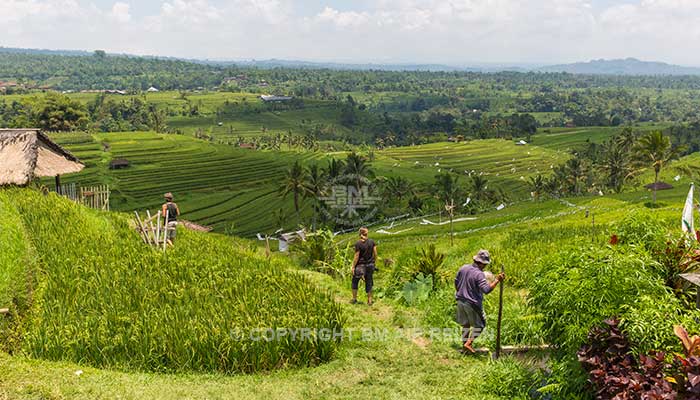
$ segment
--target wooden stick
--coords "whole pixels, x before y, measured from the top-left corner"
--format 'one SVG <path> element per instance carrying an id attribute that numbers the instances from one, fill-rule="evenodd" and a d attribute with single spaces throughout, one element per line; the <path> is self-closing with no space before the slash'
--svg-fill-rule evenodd
<path id="1" fill-rule="evenodd" d="M 135 213 L 140 232 L 143 239 L 146 244 L 150 244 L 150 241 L 148 237 L 145 229 L 141 221 L 138 211 L 134 211 Z"/>
<path id="2" fill-rule="evenodd" d="M 157 225 L 156 236 L 156 242 L 159 243 L 160 243 L 160 232 L 161 216 L 161 212 L 159 211 L 157 211 L 157 222 L 156 227 Z"/>
<path id="3" fill-rule="evenodd" d="M 165 253 L 167 245 L 168 239 L 168 228 L 169 213 L 166 212 L 165 219 L 164 231 L 163 244 L 163 252 Z"/>
<path id="4" fill-rule="evenodd" d="M 501 349 L 501 328 L 502 318 L 503 300 L 504 284 L 501 280 L 499 291 L 499 303 L 497 323 L 496 343 L 496 347 L 494 355 L 494 358 L 497 359 L 500 357 Z M 505 266 L 501 265 L 501 273 L 504 273 L 504 267 Z"/>
<path id="5" fill-rule="evenodd" d="M 158 238 L 156 230 L 156 227 L 154 227 L 153 222 L 153 218 L 152 218 L 149 210 L 146 211 L 148 218 L 148 222 L 150 229 L 150 233 L 151 233 L 156 244 L 158 244 Z"/>

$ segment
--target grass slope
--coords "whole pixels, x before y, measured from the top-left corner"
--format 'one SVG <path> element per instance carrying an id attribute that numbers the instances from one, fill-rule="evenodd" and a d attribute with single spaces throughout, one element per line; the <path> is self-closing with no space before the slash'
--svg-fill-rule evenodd
<path id="1" fill-rule="evenodd" d="M 256 371 L 291 366 L 315 365 L 330 359 L 336 350 L 337 342 L 320 340 L 317 336 L 304 341 L 240 341 L 235 332 L 256 328 L 301 327 L 340 328 L 343 318 L 341 312 L 323 291 L 317 290 L 307 279 L 287 270 L 287 264 L 281 260 L 270 262 L 258 256 L 244 244 L 225 237 L 181 231 L 178 246 L 164 254 L 142 243 L 127 219 L 119 215 L 104 215 L 54 195 L 43 196 L 39 192 L 25 189 L 0 192 L 0 208 L 9 212 L 1 214 L 3 223 L 9 223 L 15 231 L 5 233 L 11 240 L 0 242 L 1 253 L 12 255 L 2 274 L 27 275 L 22 269 L 37 269 L 36 289 L 30 293 L 20 293 L 23 279 L 14 282 L 0 281 L 0 299 L 7 300 L 10 296 L 13 319 L 22 319 L 20 326 L 4 326 L 2 337 L 20 335 L 22 339 L 11 351 L 43 359 L 72 361 L 94 366 L 155 371 L 215 371 L 223 373 Z M 33 296 L 32 308 L 27 312 L 15 298 Z M 32 264 L 18 261 L 30 253 L 29 245 L 39 257 Z M 21 240 L 22 230 L 26 230 L 26 240 Z"/>

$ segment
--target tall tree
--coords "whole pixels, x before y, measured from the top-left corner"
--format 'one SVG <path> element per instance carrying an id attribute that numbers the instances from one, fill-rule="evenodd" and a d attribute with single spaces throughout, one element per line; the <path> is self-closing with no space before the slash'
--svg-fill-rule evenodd
<path id="1" fill-rule="evenodd" d="M 678 158 L 681 150 L 679 147 L 673 147 L 669 137 L 664 135 L 661 131 L 653 131 L 641 137 L 634 148 L 635 158 L 639 166 L 653 168 L 655 176 L 653 195 L 653 203 L 655 203 L 657 197 L 656 188 L 659 182 L 658 178 L 661 171 L 664 166 L 671 161 Z"/>
<path id="2" fill-rule="evenodd" d="M 301 222 L 300 213 L 300 199 L 305 196 L 307 189 L 306 182 L 308 173 L 298 160 L 287 170 L 280 192 L 284 198 L 291 193 L 293 194 L 295 211 L 297 215 L 297 219 L 299 223 Z"/>
<path id="3" fill-rule="evenodd" d="M 604 147 L 602 158 L 599 165 L 601 170 L 605 173 L 607 186 L 617 193 L 621 191 L 626 181 L 633 176 L 633 167 L 628 145 L 624 141 L 616 140 L 611 140 Z"/>
<path id="4" fill-rule="evenodd" d="M 327 186 L 327 182 L 326 177 L 321 169 L 317 164 L 313 164 L 308 168 L 308 172 L 306 176 L 305 188 L 304 193 L 306 197 L 311 199 L 313 203 L 313 209 L 314 213 L 312 225 L 313 230 L 316 231 L 316 225 L 321 198 L 326 194 Z"/>
<path id="5" fill-rule="evenodd" d="M 340 177 L 344 173 L 345 165 L 343 161 L 334 158 L 329 161 L 328 165 L 325 169 L 325 173 L 329 181 L 333 181 Z"/>
<path id="6" fill-rule="evenodd" d="M 538 201 L 541 197 L 541 195 L 545 192 L 547 183 L 544 177 L 539 173 L 537 176 L 529 178 L 528 184 L 534 201 Z"/>
<path id="7" fill-rule="evenodd" d="M 351 183 L 355 185 L 355 187 L 359 189 L 367 178 L 371 178 L 374 174 L 369 165 L 364 157 L 354 152 L 348 155 L 345 164 L 345 173 L 352 181 Z"/>

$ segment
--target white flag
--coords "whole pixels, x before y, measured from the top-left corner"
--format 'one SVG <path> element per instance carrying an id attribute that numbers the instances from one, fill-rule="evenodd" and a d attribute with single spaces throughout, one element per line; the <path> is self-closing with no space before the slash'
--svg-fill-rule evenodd
<path id="1" fill-rule="evenodd" d="M 693 202 L 694 184 L 691 185 L 685 204 L 683 211 L 682 218 L 682 228 L 683 232 L 690 233 L 694 235 L 695 231 L 694 227 L 693 210 Z"/>

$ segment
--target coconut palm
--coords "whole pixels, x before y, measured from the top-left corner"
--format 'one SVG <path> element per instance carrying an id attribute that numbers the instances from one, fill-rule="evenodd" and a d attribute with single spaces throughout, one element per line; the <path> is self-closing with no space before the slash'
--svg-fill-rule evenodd
<path id="1" fill-rule="evenodd" d="M 459 176 L 451 174 L 447 172 L 444 172 L 435 176 L 434 190 L 436 195 L 442 204 L 452 203 L 456 197 L 458 197 L 460 193 L 460 189 L 458 185 L 458 180 Z"/>
<path id="2" fill-rule="evenodd" d="M 332 182 L 338 178 L 342 175 L 345 168 L 345 163 L 341 160 L 331 159 L 324 171 L 326 176 L 328 180 Z"/>
<path id="3" fill-rule="evenodd" d="M 316 222 L 320 205 L 321 198 L 326 194 L 328 182 L 325 175 L 319 166 L 314 164 L 308 168 L 308 172 L 306 176 L 305 189 L 304 196 L 313 200 L 313 209 L 314 213 L 312 225 L 313 230 L 316 231 Z"/>
<path id="4" fill-rule="evenodd" d="M 544 177 L 539 173 L 537 176 L 529 178 L 528 184 L 534 200 L 536 201 L 540 199 L 541 195 L 545 192 L 546 188 L 546 181 Z"/>
<path id="5" fill-rule="evenodd" d="M 615 136 L 614 141 L 618 145 L 623 149 L 627 151 L 631 150 L 634 146 L 637 140 L 638 134 L 630 127 L 625 127 L 619 134 Z"/>
<path id="6" fill-rule="evenodd" d="M 348 155 L 345 164 L 345 174 L 349 176 L 352 180 L 352 183 L 358 188 L 362 187 L 362 182 L 368 178 L 372 177 L 373 173 L 366 159 L 357 153 L 353 152 Z"/>
<path id="7" fill-rule="evenodd" d="M 654 169 L 655 177 L 653 195 L 653 203 L 656 203 L 656 189 L 658 185 L 658 178 L 661 171 L 664 166 L 671 161 L 678 158 L 680 154 L 680 148 L 671 146 L 670 137 L 663 135 L 662 131 L 653 131 L 640 138 L 634 148 L 634 156 L 637 163 L 640 167 L 651 167 Z"/>
<path id="8" fill-rule="evenodd" d="M 478 201 L 482 201 L 487 200 L 491 197 L 491 192 L 488 188 L 488 180 L 482 176 L 476 175 L 471 176 L 471 194 L 474 200 Z"/>
<path id="9" fill-rule="evenodd" d="M 403 177 L 399 176 L 400 177 L 389 177 L 384 184 L 384 188 L 385 196 L 389 199 L 396 199 L 400 203 L 405 196 L 409 196 L 415 194 L 415 185 L 407 179 Z"/>
<path id="10" fill-rule="evenodd" d="M 605 146 L 602 159 L 600 163 L 600 168 L 606 175 L 607 185 L 617 193 L 621 191 L 625 183 L 633 174 L 633 169 L 628 145 L 625 141 L 617 140 L 607 142 Z"/>
<path id="11" fill-rule="evenodd" d="M 298 159 L 286 172 L 282 187 L 280 188 L 280 192 L 284 198 L 291 193 L 293 194 L 295 211 L 297 215 L 298 222 L 300 222 L 300 199 L 305 196 L 307 189 L 306 184 L 308 172 L 301 164 Z"/>

